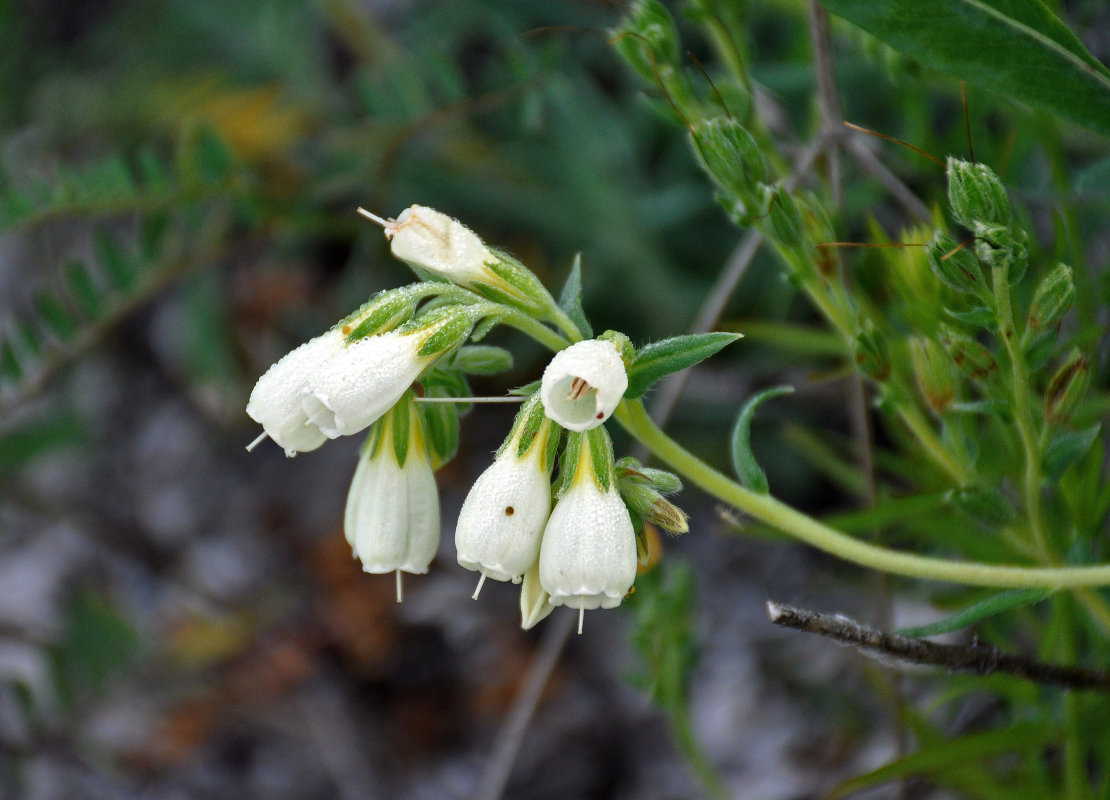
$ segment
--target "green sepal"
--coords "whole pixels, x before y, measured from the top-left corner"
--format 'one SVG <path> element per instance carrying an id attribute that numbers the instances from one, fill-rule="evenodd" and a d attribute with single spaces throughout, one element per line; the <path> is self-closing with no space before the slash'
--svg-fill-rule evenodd
<path id="1" fill-rule="evenodd" d="M 474 325 L 474 318 L 471 314 L 463 312 L 457 312 L 450 315 L 442 325 L 426 338 L 417 352 L 417 357 L 430 358 L 451 350 L 459 345 L 467 339 Z"/>
<path id="2" fill-rule="evenodd" d="M 977 162 L 969 162 L 950 156 L 947 161 L 949 202 L 955 219 L 968 229 L 974 229 L 977 223 L 1003 227 L 1008 226 L 1013 219 L 1009 199 L 1004 186 L 995 172 L 987 165 Z"/>
<path id="3" fill-rule="evenodd" d="M 476 342 L 480 341 L 495 327 L 501 323 L 502 319 L 501 314 L 491 314 L 480 320 L 471 334 L 471 341 Z"/>
<path id="4" fill-rule="evenodd" d="M 491 375 L 506 371 L 512 368 L 513 364 L 512 354 L 504 348 L 493 346 L 482 346 L 468 345 L 460 348 L 456 353 L 451 361 L 451 366 L 467 374 L 486 375 Z"/>
<path id="5" fill-rule="evenodd" d="M 1061 262 L 1045 276 L 1036 288 L 1030 307 L 1028 318 L 1029 327 L 1034 331 L 1054 327 L 1072 307 L 1076 299 L 1076 291 L 1071 268 Z"/>
<path id="6" fill-rule="evenodd" d="M 634 458 L 626 457 L 617 462 L 615 470 L 618 488 L 634 522 L 648 521 L 674 534 L 682 534 L 688 531 L 687 515 L 678 507 L 663 497 L 663 487 L 674 491 L 682 486 L 676 476 L 664 471 L 645 468 Z M 660 480 L 658 486 L 652 478 Z"/>
<path id="7" fill-rule="evenodd" d="M 587 319 L 582 304 L 581 253 L 577 253 L 575 257 L 570 271 L 559 298 L 559 306 L 577 327 L 584 338 L 589 338 L 593 336 L 592 328 Z"/>
<path id="8" fill-rule="evenodd" d="M 546 288 L 533 272 L 516 259 L 502 251 L 491 249 L 491 251 L 498 260 L 485 264 L 488 269 L 512 288 L 516 294 L 504 294 L 503 303 L 541 312 L 549 310 L 554 302 Z M 475 290 L 480 292 L 484 287 L 495 291 L 497 287 L 476 282 Z"/>
<path id="9" fill-rule="evenodd" d="M 565 446 L 561 457 L 558 483 L 555 498 L 561 498 L 572 484 L 578 467 L 581 451 L 582 441 L 586 434 L 572 431 L 568 431 Z"/>
<path id="10" fill-rule="evenodd" d="M 751 448 L 750 435 L 751 422 L 757 408 L 765 401 L 774 397 L 793 393 L 794 387 L 787 385 L 767 389 L 750 398 L 741 411 L 734 426 L 730 439 L 731 443 L 730 450 L 734 471 L 746 488 L 759 494 L 769 494 L 769 486 L 765 472 L 759 464 Z"/>
<path id="11" fill-rule="evenodd" d="M 672 17 L 664 5 L 656 0 L 641 0 L 630 7 L 628 17 L 616 28 L 611 31 L 611 40 L 615 49 L 644 80 L 654 85 L 657 80 L 656 73 L 663 67 L 677 68 L 680 50 L 678 33 Z"/>
<path id="12" fill-rule="evenodd" d="M 1006 525 L 1014 520 L 1015 513 L 1009 501 L 1001 491 L 995 487 L 981 486 L 970 486 L 950 492 L 950 498 L 959 510 L 972 518 L 992 526 Z"/>
<path id="13" fill-rule="evenodd" d="M 384 292 L 366 303 L 339 323 L 341 328 L 351 328 L 346 334 L 347 342 L 354 342 L 373 335 L 392 330 L 411 318 L 423 293 L 411 291 L 413 287 L 403 287 L 397 290 Z"/>
<path id="14" fill-rule="evenodd" d="M 608 491 L 613 485 L 615 479 L 612 443 L 604 426 L 599 426 L 586 432 L 590 452 L 590 456 L 593 473 L 598 485 L 603 492 Z"/>
<path id="15" fill-rule="evenodd" d="M 1057 334 L 1055 330 L 1044 330 L 1033 334 L 1023 343 L 1022 354 L 1026 361 L 1028 371 L 1033 374 L 1040 372 L 1046 367 L 1056 348 L 1057 340 Z M 1032 333 L 1031 329 L 1027 333 Z"/>
<path id="16" fill-rule="evenodd" d="M 460 436 L 459 412 L 453 403 L 418 403 L 417 408 L 425 438 L 434 457 L 433 464 L 436 469 L 451 460 L 457 452 Z"/>
<path id="17" fill-rule="evenodd" d="M 537 392 L 541 387 L 542 383 L 542 379 L 538 379 L 522 386 L 509 389 L 508 394 L 515 396 L 529 396 Z"/>
<path id="18" fill-rule="evenodd" d="M 518 458 L 524 456 L 531 447 L 540 431 L 546 418 L 543 407 L 538 394 L 535 394 L 525 402 L 518 412 L 511 427 L 509 434 L 497 452 L 498 457 L 502 455 L 511 443 L 515 443 L 515 454 Z"/>
<path id="19" fill-rule="evenodd" d="M 624 397 L 631 399 L 641 398 L 655 382 L 667 375 L 694 365 L 713 355 L 726 346 L 743 337 L 742 333 L 712 332 L 679 336 L 646 345 L 638 350 L 628 370 L 628 387 Z"/>
<path id="20" fill-rule="evenodd" d="M 1087 391 L 1090 377 L 1090 362 L 1079 350 L 1073 348 L 1067 359 L 1051 378 L 1045 391 L 1045 416 L 1051 422 L 1061 422 L 1067 420 Z"/>
<path id="21" fill-rule="evenodd" d="M 1045 449 L 1042 462 L 1046 480 L 1050 483 L 1055 483 L 1069 467 L 1085 455 L 1098 437 L 1101 430 L 1101 423 L 1097 422 L 1088 427 L 1077 431 L 1065 431 L 1054 436 Z"/>
<path id="22" fill-rule="evenodd" d="M 554 422 L 549 420 L 549 427 L 546 439 L 544 466 L 545 471 L 549 474 L 557 460 L 558 450 L 561 443 L 564 430 L 561 426 Z"/>
<path id="23" fill-rule="evenodd" d="M 939 635 L 956 631 L 988 617 L 1001 613 L 1041 602 L 1051 596 L 1053 589 L 1020 589 L 996 593 L 970 606 L 943 620 L 923 626 L 901 629 L 894 632 L 898 635 L 915 638 Z"/>
<path id="24" fill-rule="evenodd" d="M 650 485 L 662 494 L 671 494 L 682 490 L 683 484 L 677 475 L 660 469 L 645 467 L 635 458 L 631 456 L 624 456 L 615 463 L 615 471 L 619 481 L 623 482 L 627 480 L 633 482 L 646 485 Z"/>
<path id="25" fill-rule="evenodd" d="M 401 398 L 389 413 L 391 417 L 392 445 L 398 465 L 403 467 L 407 459 L 411 436 L 412 416 L 411 411 L 413 394 L 410 389 L 404 393 Z"/>
<path id="26" fill-rule="evenodd" d="M 962 293 L 970 293 L 985 297 L 989 296 L 990 290 L 985 281 L 982 269 L 972 249 L 963 247 L 947 234 L 938 231 L 927 249 L 928 262 L 935 276 L 946 286 Z"/>

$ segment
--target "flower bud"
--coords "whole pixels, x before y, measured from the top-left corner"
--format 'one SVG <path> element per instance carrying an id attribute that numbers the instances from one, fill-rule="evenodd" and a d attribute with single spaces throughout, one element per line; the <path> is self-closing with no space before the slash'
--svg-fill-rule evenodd
<path id="1" fill-rule="evenodd" d="M 957 378 L 951 360 L 938 341 L 922 337 L 915 337 L 910 341 L 913 367 L 918 386 L 929 407 L 937 414 L 943 414 L 955 399 Z"/>
<path id="2" fill-rule="evenodd" d="M 1088 359 L 1077 350 L 1073 350 L 1066 361 L 1052 377 L 1045 392 L 1045 414 L 1049 422 L 1056 423 L 1066 421 L 1085 394 L 1088 386 L 1090 366 Z"/>
<path id="3" fill-rule="evenodd" d="M 579 432 L 598 427 L 611 415 L 621 400 L 628 385 L 628 379 L 625 364 L 614 342 L 594 339 L 576 343 L 556 354 L 546 367 L 542 377 L 540 394 L 547 416 L 565 428 Z"/>
<path id="4" fill-rule="evenodd" d="M 1008 227 L 1012 219 L 1011 207 L 1005 188 L 995 172 L 985 165 L 949 157 L 947 164 L 949 187 L 949 199 L 954 218 L 967 228 L 974 230 L 977 223 L 997 226 Z"/>
<path id="5" fill-rule="evenodd" d="M 1055 326 L 1075 303 L 1076 291 L 1070 267 L 1061 263 L 1046 275 L 1036 289 L 1030 308 L 1028 320 L 1030 328 L 1034 330 L 1043 330 Z"/>
<path id="6" fill-rule="evenodd" d="M 673 19 L 664 5 L 656 0 L 641 0 L 632 6 L 627 17 L 621 25 L 612 31 L 612 42 L 617 51 L 644 80 L 654 84 L 657 79 L 657 71 L 666 68 L 676 69 L 679 64 L 679 40 Z"/>
<path id="7" fill-rule="evenodd" d="M 959 292 L 982 294 L 989 293 L 980 265 L 973 251 L 966 247 L 962 247 L 951 237 L 938 231 L 928 248 L 928 260 L 933 272 L 942 283 Z"/>
<path id="8" fill-rule="evenodd" d="M 991 351 L 976 340 L 963 336 L 956 331 L 946 330 L 943 337 L 949 354 L 959 370 L 970 379 L 977 380 L 984 378 L 997 368 L 997 363 Z"/>
<path id="9" fill-rule="evenodd" d="M 855 360 L 861 372 L 874 380 L 881 382 L 886 380 L 891 372 L 891 363 L 889 349 L 885 339 L 881 333 L 872 326 L 868 326 L 858 334 L 855 340 Z"/>
<path id="10" fill-rule="evenodd" d="M 725 194 L 728 201 L 738 201 L 744 205 L 751 214 L 759 204 L 759 193 L 760 185 L 766 174 L 766 165 L 760 148 L 748 131 L 736 121 L 728 118 L 717 117 L 696 122 L 691 135 L 697 159 L 709 176 Z"/>
<path id="11" fill-rule="evenodd" d="M 662 470 L 645 468 L 634 458 L 626 457 L 617 462 L 615 470 L 620 493 L 633 518 L 635 527 L 640 528 L 643 522 L 650 522 L 674 534 L 686 533 L 689 529 L 687 514 L 662 495 L 680 490 L 682 485 L 677 476 Z"/>
<path id="12" fill-rule="evenodd" d="M 768 210 L 764 227 L 764 232 L 777 242 L 794 247 L 804 234 L 802 217 L 797 201 L 789 191 L 779 185 L 774 187 L 768 187 L 767 200 Z"/>

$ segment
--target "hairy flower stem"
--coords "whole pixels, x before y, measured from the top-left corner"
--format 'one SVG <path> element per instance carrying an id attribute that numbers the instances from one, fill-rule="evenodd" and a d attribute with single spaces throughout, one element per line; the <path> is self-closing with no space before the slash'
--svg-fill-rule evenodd
<path id="1" fill-rule="evenodd" d="M 966 585 L 1007 588 L 1072 588 L 1110 585 L 1110 565 L 1074 567 L 1027 567 L 955 561 L 900 552 L 859 541 L 816 520 L 771 497 L 750 491 L 711 467 L 686 450 L 657 427 L 640 402 L 625 400 L 613 415 L 629 433 L 679 473 L 711 495 L 772 526 L 814 547 L 856 564 L 894 574 Z"/>
<path id="2" fill-rule="evenodd" d="M 1045 534 L 1041 498 L 1041 447 L 1029 399 L 1029 382 L 1014 323 L 1006 266 L 997 266 L 992 269 L 993 289 L 1000 334 L 1010 362 L 1015 418 L 1025 457 L 1024 484 L 1023 490 L 1030 529 L 1035 546 L 1044 559 L 1054 562 L 1055 556 L 1050 548 Z"/>

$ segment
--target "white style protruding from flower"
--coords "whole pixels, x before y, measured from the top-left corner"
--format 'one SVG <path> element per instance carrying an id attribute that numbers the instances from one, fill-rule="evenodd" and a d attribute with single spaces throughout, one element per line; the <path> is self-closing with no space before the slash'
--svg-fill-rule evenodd
<path id="1" fill-rule="evenodd" d="M 545 416 L 538 398 L 534 396 L 522 409 L 509 436 L 493 463 L 477 480 L 468 494 L 458 518 L 455 537 L 458 562 L 464 567 L 482 573 L 475 598 L 486 578 L 517 583 L 538 558 L 541 536 L 551 508 L 549 437 L 561 434 Z"/>
<path id="2" fill-rule="evenodd" d="M 615 345 L 607 340 L 593 339 L 576 343 L 556 354 L 546 367 L 542 377 L 540 393 L 547 415 L 565 428 L 579 433 L 601 426 L 617 408 L 629 384 L 625 364 Z"/>
<path id="3" fill-rule="evenodd" d="M 543 535 L 539 561 L 540 583 L 550 597 L 550 603 L 585 610 L 616 607 L 628 593 L 636 577 L 637 553 L 634 528 L 628 511 L 620 495 L 613 472 L 611 446 L 604 428 L 579 436 L 575 443 L 573 433 L 568 448 L 578 446 L 577 459 L 573 475 L 550 516 Z M 597 452 L 607 453 L 606 475 L 598 475 L 595 458 Z"/>
<path id="4" fill-rule="evenodd" d="M 275 363 L 259 378 L 252 392 L 246 408 L 247 415 L 263 426 L 266 435 L 285 450 L 287 456 L 316 449 L 326 441 L 327 437 L 316 424 L 312 423 L 302 405 L 302 396 L 310 376 L 321 364 L 326 363 L 345 349 L 345 338 L 338 327 L 295 348 Z"/>
<path id="5" fill-rule="evenodd" d="M 305 416 L 329 439 L 356 433 L 371 425 L 395 404 L 401 396 L 439 354 L 420 356 L 419 350 L 429 336 L 440 328 L 441 322 L 424 329 L 407 333 L 393 331 L 374 335 L 348 344 L 338 355 L 318 365 L 307 377 L 301 401 Z"/>
<path id="6" fill-rule="evenodd" d="M 411 401 L 401 403 L 385 417 L 363 446 L 347 499 L 344 520 L 344 534 L 355 556 L 361 560 L 365 572 L 379 574 L 397 571 L 398 603 L 401 599 L 401 572 L 425 574 L 437 551 L 440 535 L 440 514 L 437 488 L 426 450 L 418 414 Z M 403 463 L 398 457 L 394 431 L 398 415 L 409 415 L 407 446 L 403 448 Z"/>
<path id="7" fill-rule="evenodd" d="M 394 256 L 417 267 L 450 280 L 459 285 L 469 288 L 477 281 L 487 282 L 497 277 L 485 266 L 499 260 L 486 246 L 479 237 L 461 223 L 447 215 L 425 206 L 414 205 L 404 211 L 394 220 L 385 221 L 385 237 L 391 241 L 391 249 Z"/>

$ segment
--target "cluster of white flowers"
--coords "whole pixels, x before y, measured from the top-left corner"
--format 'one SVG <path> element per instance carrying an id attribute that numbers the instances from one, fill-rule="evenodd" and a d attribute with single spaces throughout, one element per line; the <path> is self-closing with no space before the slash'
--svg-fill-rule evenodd
<path id="1" fill-rule="evenodd" d="M 476 480 L 463 505 L 454 535 L 459 564 L 480 574 L 476 597 L 486 579 L 521 583 L 522 625 L 529 628 L 561 604 L 579 610 L 579 627 L 584 610 L 617 607 L 632 588 L 638 561 L 637 523 L 650 517 L 660 495 L 631 487 L 629 498 L 622 497 L 621 482 L 604 422 L 613 414 L 628 388 L 626 339 L 618 334 L 578 342 L 557 353 L 545 369 L 540 386 L 525 402 L 492 465 Z M 398 601 L 401 597 L 401 572 L 426 573 L 438 549 L 440 534 L 439 502 L 432 469 L 453 453 L 453 444 L 431 446 L 434 427 L 411 386 L 435 373 L 440 386 L 458 359 L 454 355 L 491 304 L 481 299 L 431 303 L 417 314 L 418 302 L 444 284 L 423 284 L 382 294 L 328 332 L 296 348 L 272 366 L 256 383 L 246 411 L 289 456 L 319 447 L 325 440 L 369 430 L 350 488 L 344 519 L 345 538 L 367 573 L 397 573 Z M 518 269 L 459 223 L 430 209 L 413 205 L 396 220 L 382 221 L 395 254 L 422 272 L 449 278 L 457 285 L 520 308 L 547 303 L 530 276 L 521 280 Z M 552 472 L 562 444 L 563 452 L 553 508 Z"/>

